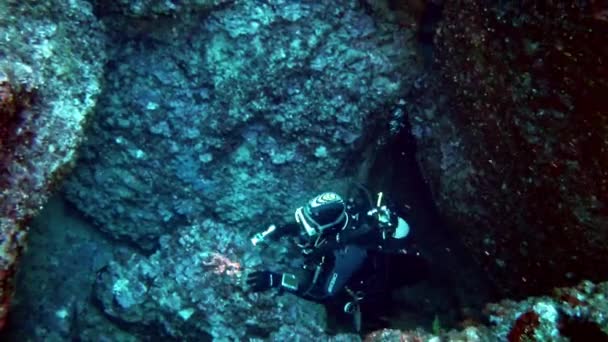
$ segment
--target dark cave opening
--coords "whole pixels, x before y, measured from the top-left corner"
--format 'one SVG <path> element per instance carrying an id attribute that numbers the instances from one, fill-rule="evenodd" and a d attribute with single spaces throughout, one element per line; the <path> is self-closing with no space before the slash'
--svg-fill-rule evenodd
<path id="1" fill-rule="evenodd" d="M 393 301 L 389 310 L 391 316 L 385 323 L 390 327 L 401 329 L 413 329 L 423 327 L 431 331 L 438 329 L 445 330 L 461 328 L 469 323 L 484 321 L 482 310 L 486 304 L 498 299 L 498 292 L 492 286 L 485 273 L 465 248 L 454 229 L 443 220 L 437 207 L 429 184 L 424 177 L 417 159 L 416 139 L 411 132 L 410 118 L 406 118 L 400 131 L 386 144 L 375 151 L 374 159 L 367 176 L 367 184 L 373 195 L 378 192 L 384 192 L 394 210 L 409 223 L 411 230 L 407 247 L 419 252 L 429 261 L 431 269 L 429 277 L 426 281 L 411 287 L 405 287 L 393 293 Z M 440 1 L 412 7 L 417 2 L 405 2 L 398 6 L 393 2 L 389 2 L 391 11 L 411 11 L 416 8 L 412 13 L 417 14 L 419 31 L 417 36 L 418 52 L 421 58 L 423 70 L 417 82 L 425 83 L 428 76 L 434 72 L 434 37 L 435 29 L 442 18 L 443 3 Z M 419 87 L 415 87 L 414 92 L 425 92 Z M 414 98 L 416 94 L 410 94 L 405 98 Z"/>
<path id="2" fill-rule="evenodd" d="M 369 187 L 372 192 L 384 191 L 393 209 L 410 224 L 411 230 L 407 247 L 420 252 L 429 262 L 432 268 L 429 279 L 415 286 L 403 288 L 395 293 L 393 304 L 397 309 L 391 318 L 391 327 L 412 329 L 422 326 L 431 330 L 438 321 L 442 329 L 460 328 L 467 322 L 478 322 L 483 321 L 481 311 L 486 304 L 497 299 L 497 294 L 484 273 L 465 249 L 456 233 L 444 222 L 434 201 L 431 189 L 422 174 L 416 158 L 416 142 L 407 123 L 391 141 L 376 152 L 375 160 L 369 172 Z"/>

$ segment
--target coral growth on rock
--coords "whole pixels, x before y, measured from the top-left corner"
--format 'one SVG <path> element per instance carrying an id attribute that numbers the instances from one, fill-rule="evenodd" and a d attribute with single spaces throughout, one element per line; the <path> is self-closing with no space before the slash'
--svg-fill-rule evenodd
<path id="1" fill-rule="evenodd" d="M 247 338 L 271 338 L 275 335 L 283 335 L 289 331 L 297 331 L 301 339 L 323 334 L 324 324 L 323 310 L 320 306 L 304 302 L 291 295 L 280 296 L 275 292 L 263 294 L 246 293 L 242 285 L 243 270 L 262 264 L 259 251 L 253 248 L 242 250 L 248 242 L 245 236 L 230 232 L 229 228 L 211 220 L 182 228 L 171 236 L 167 235 L 161 237 L 161 248 L 148 258 L 133 254 L 113 262 L 99 274 L 96 285 L 95 295 L 105 313 L 116 320 L 127 323 L 130 331 L 144 337 L 159 336 L 181 340 L 199 340 L 207 337 L 215 339 L 243 340 Z"/>
<path id="2" fill-rule="evenodd" d="M 99 79 L 104 61 L 103 38 L 101 30 L 87 3 L 79 1 L 69 2 L 51 1 L 38 4 L 26 2 L 4 1 L 0 6 L 0 108 L 0 327 L 4 325 L 13 287 L 13 279 L 18 259 L 25 242 L 27 220 L 39 210 L 46 200 L 50 189 L 61 177 L 74 158 L 75 149 L 82 138 L 82 131 L 86 116 L 94 105 L 96 96 L 99 91 Z"/>

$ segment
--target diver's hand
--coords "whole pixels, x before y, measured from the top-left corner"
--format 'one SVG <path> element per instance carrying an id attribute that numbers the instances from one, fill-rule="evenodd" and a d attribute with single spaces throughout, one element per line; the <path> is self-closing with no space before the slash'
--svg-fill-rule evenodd
<path id="1" fill-rule="evenodd" d="M 281 282 L 281 276 L 280 274 L 268 271 L 257 271 L 250 273 L 247 277 L 246 282 L 249 292 L 262 292 L 271 289 L 271 288 L 280 286 Z"/>
<path id="2" fill-rule="evenodd" d="M 375 218 L 380 226 L 383 227 L 389 226 L 392 219 L 392 214 L 390 210 L 385 206 L 380 206 L 382 207 L 378 207 L 371 209 L 373 210 L 368 211 L 367 215 Z"/>
<path id="3" fill-rule="evenodd" d="M 257 246 L 258 244 L 265 243 L 266 241 L 266 237 L 276 231 L 277 226 L 273 224 L 271 224 L 265 231 L 256 233 L 253 237 L 250 238 L 250 240 L 253 245 L 253 246 Z"/>

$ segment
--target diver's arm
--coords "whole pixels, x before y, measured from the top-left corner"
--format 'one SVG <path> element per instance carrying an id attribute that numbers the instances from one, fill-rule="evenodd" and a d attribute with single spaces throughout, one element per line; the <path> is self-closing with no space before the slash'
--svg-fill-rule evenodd
<path id="1" fill-rule="evenodd" d="M 377 240 L 374 235 L 378 235 L 376 227 L 365 222 L 361 222 L 360 224 L 354 225 L 343 230 L 339 232 L 336 236 L 336 243 L 341 245 L 352 244 L 363 246 L 373 243 Z M 372 241 L 369 241 L 371 237 Z"/>
<path id="2" fill-rule="evenodd" d="M 295 222 L 290 222 L 277 227 L 277 228 L 276 234 L 272 234 L 271 239 L 276 240 L 280 239 L 281 237 L 288 236 L 296 236 L 298 235 L 300 230 L 300 226 Z"/>
<path id="3" fill-rule="evenodd" d="M 385 210 L 382 221 L 374 214 L 364 216 L 355 224 L 339 233 L 336 238 L 337 242 L 342 245 L 347 244 L 354 244 L 369 249 L 390 249 L 405 245 L 405 238 L 409 236 L 410 230 L 409 224 L 402 218 L 389 210 Z"/>

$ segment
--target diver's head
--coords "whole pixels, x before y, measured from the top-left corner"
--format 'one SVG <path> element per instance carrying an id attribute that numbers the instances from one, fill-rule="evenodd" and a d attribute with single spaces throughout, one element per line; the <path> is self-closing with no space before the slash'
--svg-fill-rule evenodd
<path id="1" fill-rule="evenodd" d="M 310 240 L 314 239 L 318 241 L 320 237 L 330 233 L 337 232 L 345 228 L 348 223 L 348 216 L 346 212 L 346 206 L 342 198 L 338 194 L 331 192 L 327 192 L 319 195 L 312 199 L 304 206 L 297 209 L 295 213 L 295 218 L 302 228 L 305 236 Z"/>

